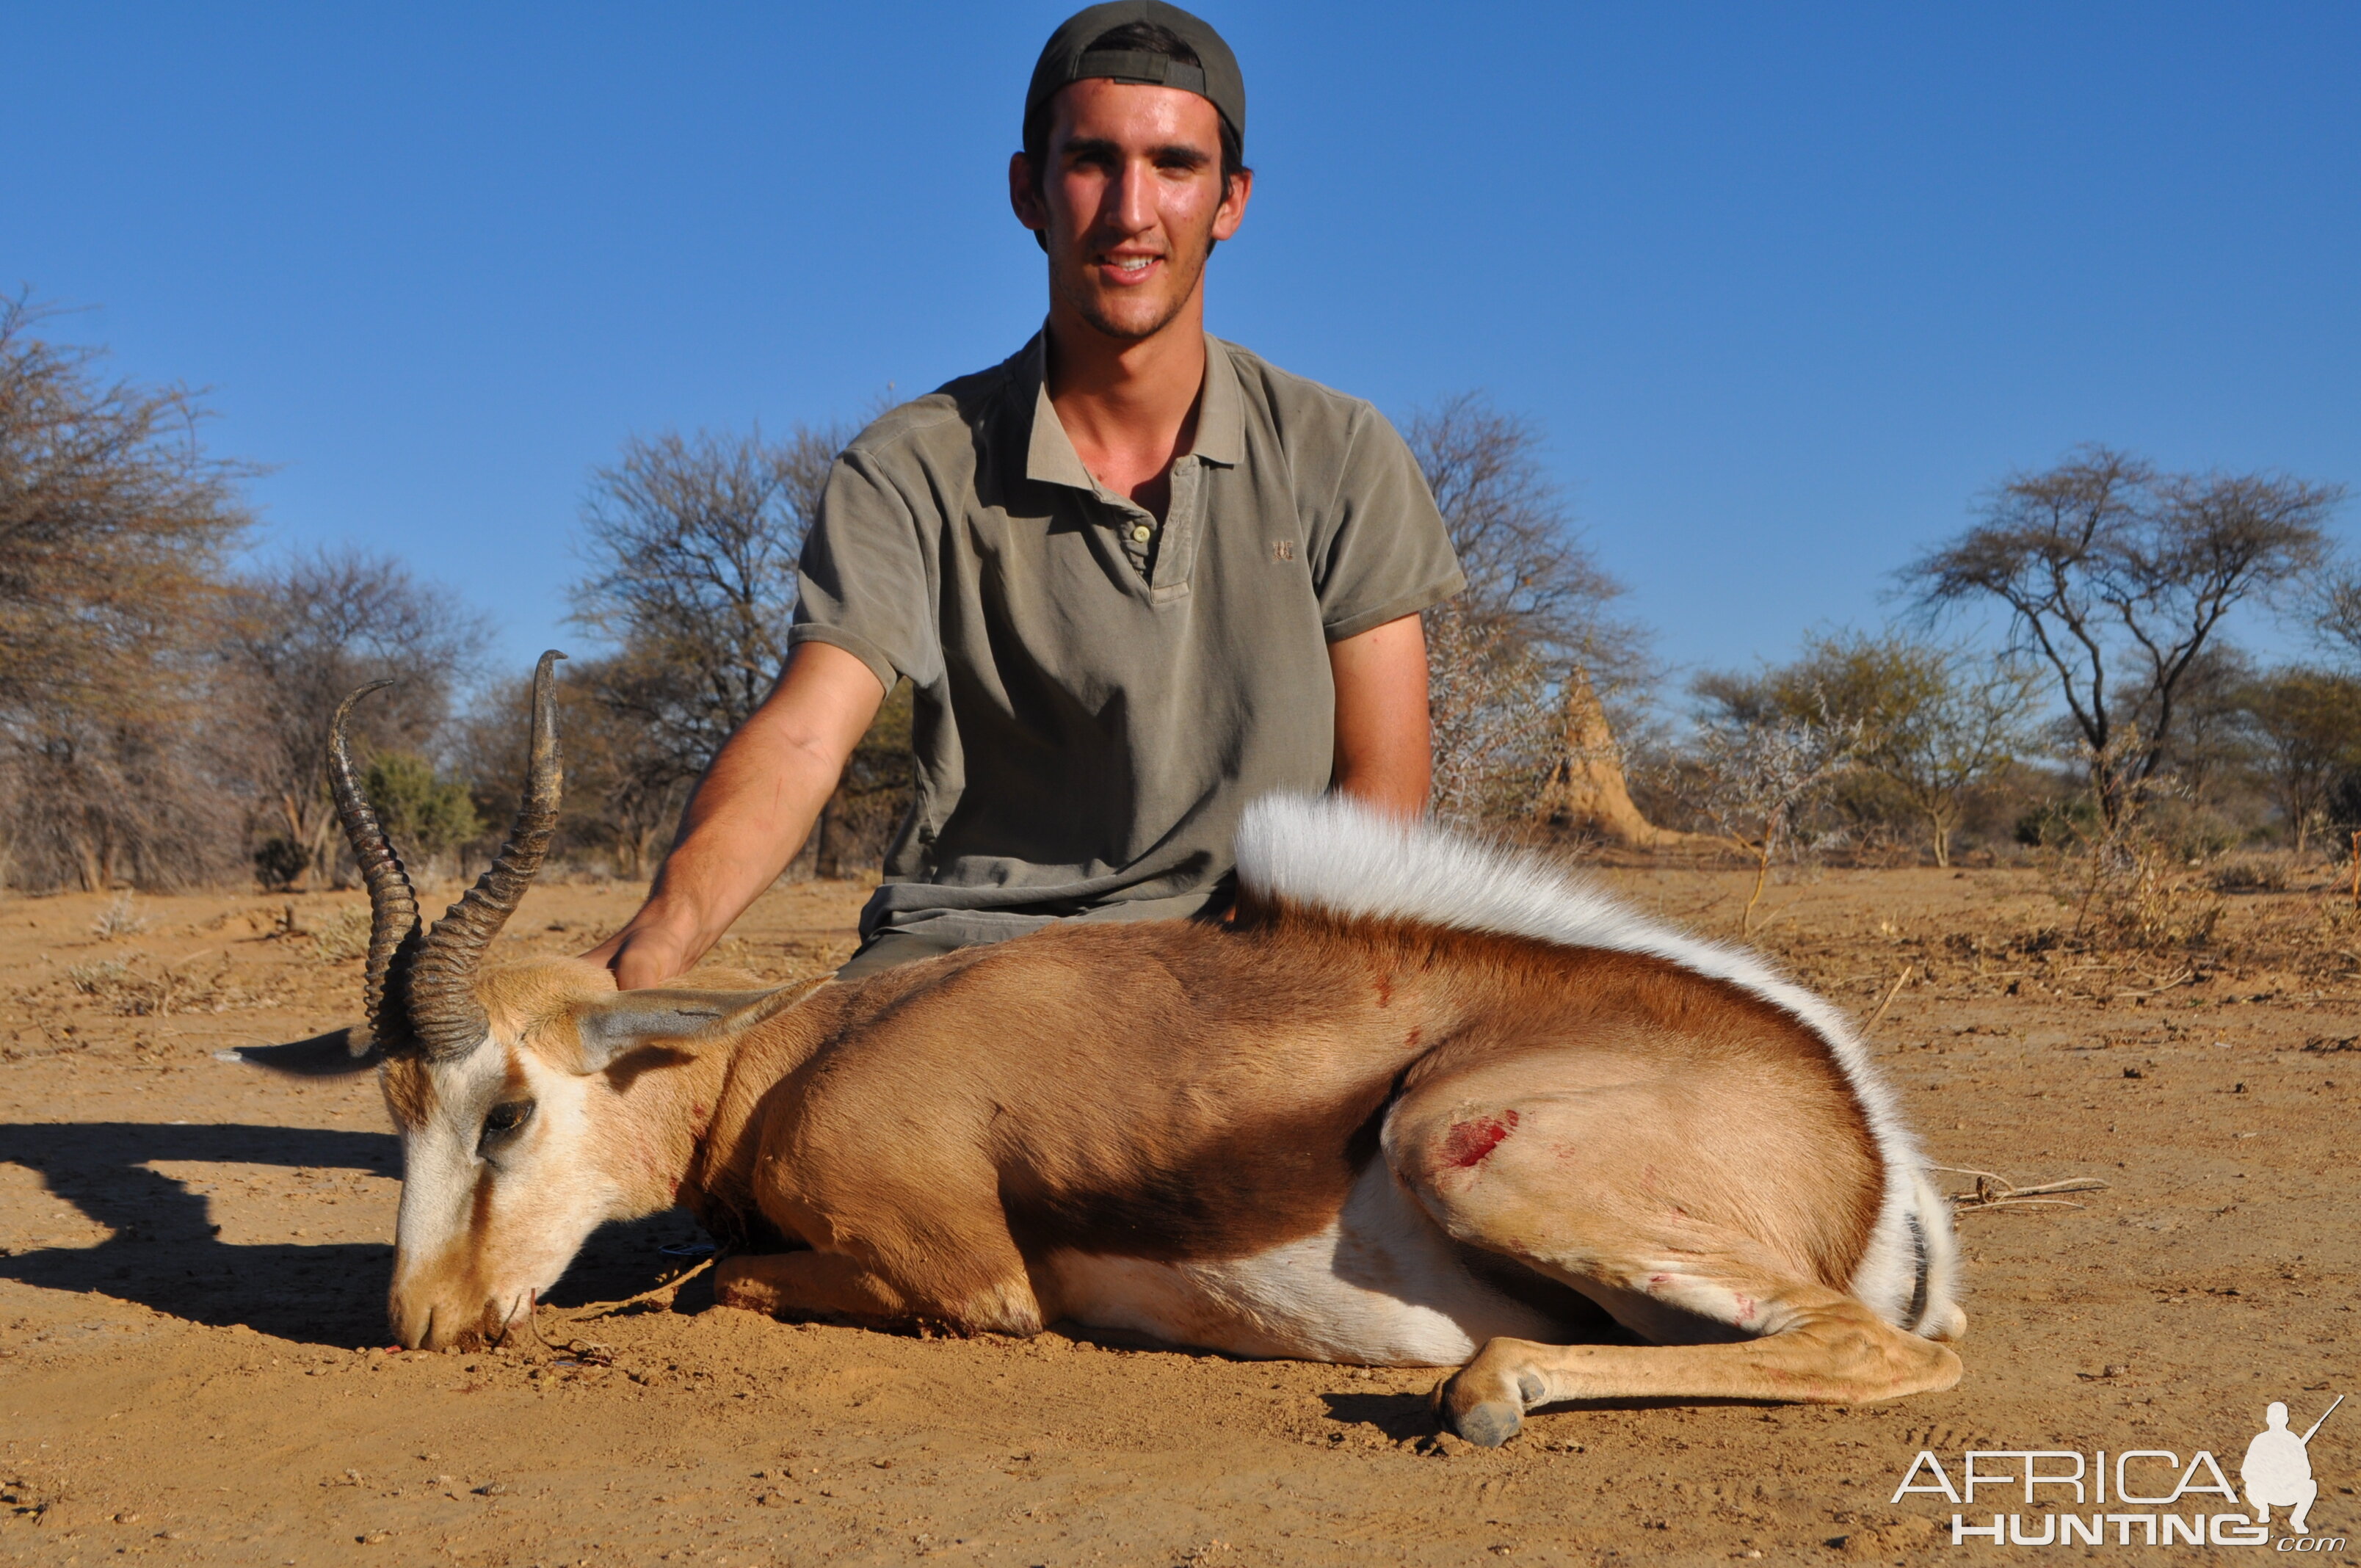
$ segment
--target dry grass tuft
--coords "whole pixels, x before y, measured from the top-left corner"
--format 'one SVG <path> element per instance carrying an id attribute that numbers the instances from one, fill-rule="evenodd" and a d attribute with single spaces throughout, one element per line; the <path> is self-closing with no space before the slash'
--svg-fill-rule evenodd
<path id="1" fill-rule="evenodd" d="M 366 954 L 371 929 L 371 916 L 367 909 L 347 909 L 339 912 L 325 923 L 310 932 L 312 956 L 322 962 L 331 964 L 359 959 Z"/>
<path id="2" fill-rule="evenodd" d="M 2079 856 L 2062 857 L 2052 868 L 2051 882 L 2058 897 L 2077 910 L 2072 935 L 2092 950 L 2186 948 L 2205 946 L 2224 912 L 2221 894 L 2173 855 L 2161 839 L 2134 822 L 2088 846 Z"/>
<path id="3" fill-rule="evenodd" d="M 236 1008 L 269 1005 L 272 999 L 249 993 L 230 981 L 231 959 L 219 952 L 200 953 L 170 964 L 137 951 L 122 959 L 71 967 L 64 977 L 73 990 L 96 1001 L 111 1012 L 130 1016 L 159 1016 L 175 1014 L 221 1013 Z M 210 959 L 214 965 L 209 970 L 199 967 Z"/>
<path id="4" fill-rule="evenodd" d="M 2226 857 L 2213 867 L 2205 880 L 2214 893 L 2230 894 L 2286 892 L 2291 884 L 2293 873 L 2289 856 L 2283 853 L 2249 853 Z"/>
<path id="5" fill-rule="evenodd" d="M 91 924 L 90 933 L 103 942 L 147 931 L 153 923 L 151 919 L 135 915 L 131 893 L 126 892 L 117 894 Z"/>

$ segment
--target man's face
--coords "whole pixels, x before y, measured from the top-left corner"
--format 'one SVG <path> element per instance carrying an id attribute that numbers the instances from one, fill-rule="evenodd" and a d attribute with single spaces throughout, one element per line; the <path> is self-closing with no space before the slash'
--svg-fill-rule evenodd
<path id="1" fill-rule="evenodd" d="M 1243 171 L 1223 193 L 1218 112 L 1207 99 L 1179 89 L 1090 78 L 1065 87 L 1055 101 L 1038 192 L 1022 153 L 1011 162 L 1011 199 L 1022 222 L 1042 233 L 1047 243 L 1053 298 L 1098 331 L 1123 343 L 1144 340 L 1172 322 L 1197 294 L 1213 242 L 1232 237 L 1242 221 L 1252 178 Z"/>

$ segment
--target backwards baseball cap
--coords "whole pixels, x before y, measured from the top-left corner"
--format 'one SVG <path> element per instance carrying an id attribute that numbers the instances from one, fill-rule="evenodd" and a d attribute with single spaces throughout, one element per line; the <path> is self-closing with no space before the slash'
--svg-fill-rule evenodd
<path id="1" fill-rule="evenodd" d="M 1242 150 L 1245 142 L 1246 97 L 1242 73 L 1233 52 L 1215 29 L 1202 19 L 1164 0 L 1111 0 L 1079 11 L 1058 27 L 1040 53 L 1026 96 L 1025 123 L 1066 85 L 1077 81 L 1097 78 L 1178 88 L 1202 96 L 1213 104 Z M 1093 49 L 1093 42 L 1110 30 L 1133 23 L 1148 23 L 1165 27 L 1189 46 L 1202 63 L 1193 67 L 1143 49 Z"/>

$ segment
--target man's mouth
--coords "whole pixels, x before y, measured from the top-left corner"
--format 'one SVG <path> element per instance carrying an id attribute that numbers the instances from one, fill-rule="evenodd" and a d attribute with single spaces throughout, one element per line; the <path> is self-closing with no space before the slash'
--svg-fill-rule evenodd
<path id="1" fill-rule="evenodd" d="M 1136 283 L 1148 276 L 1161 258 L 1155 256 L 1104 256 L 1099 259 L 1102 271 L 1111 275 L 1114 280 L 1124 283 Z"/>

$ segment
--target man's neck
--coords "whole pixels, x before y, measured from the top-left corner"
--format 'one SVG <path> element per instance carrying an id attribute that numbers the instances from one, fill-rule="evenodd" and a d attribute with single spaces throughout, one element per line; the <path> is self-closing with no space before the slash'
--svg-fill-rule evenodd
<path id="1" fill-rule="evenodd" d="M 1111 339 L 1071 313 L 1053 306 L 1048 323 L 1049 392 L 1060 423 L 1085 466 L 1101 484 L 1163 519 L 1170 503 L 1170 469 L 1193 441 L 1196 409 L 1206 369 L 1202 306 L 1193 303 L 1150 337 L 1126 343 Z"/>

